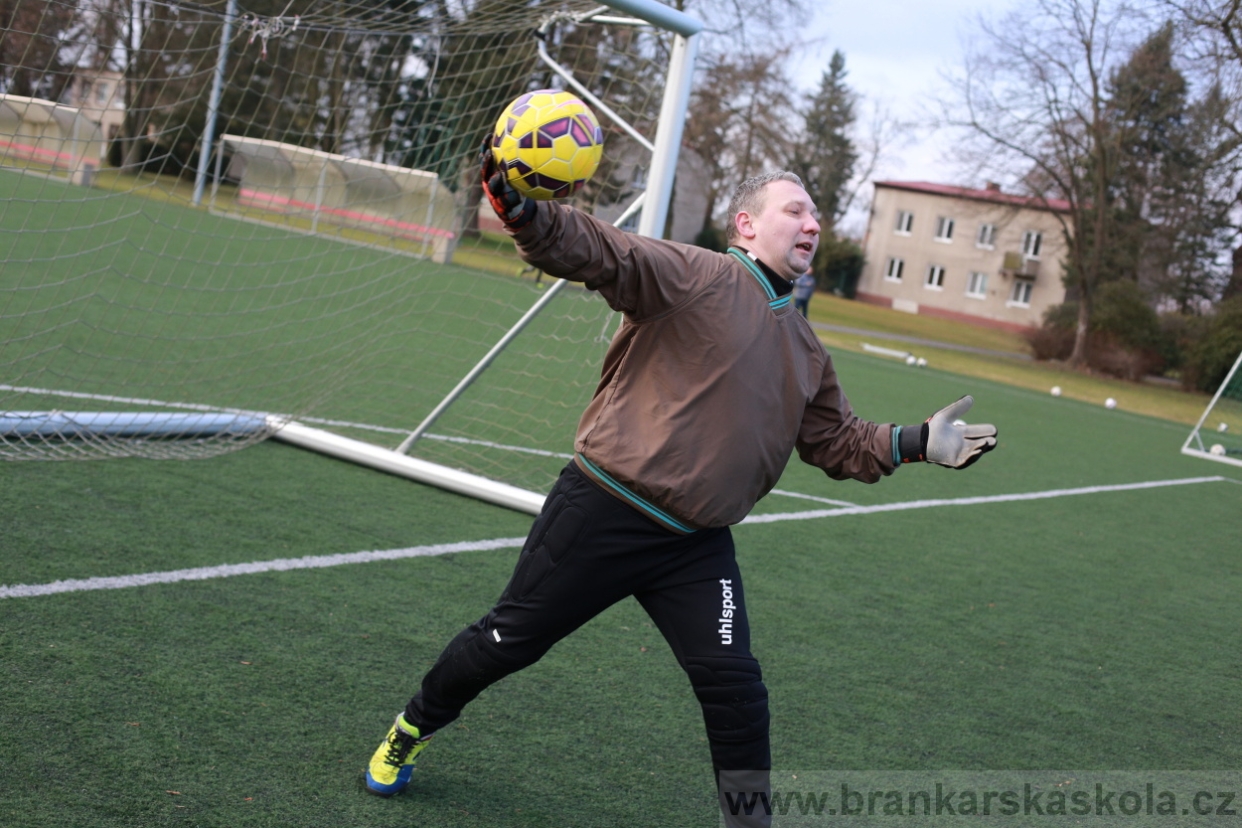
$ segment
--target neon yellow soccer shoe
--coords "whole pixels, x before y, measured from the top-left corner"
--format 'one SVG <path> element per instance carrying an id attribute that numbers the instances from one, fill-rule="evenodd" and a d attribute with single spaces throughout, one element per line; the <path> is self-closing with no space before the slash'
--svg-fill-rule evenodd
<path id="1" fill-rule="evenodd" d="M 387 797 L 400 793 L 408 785 L 415 767 L 415 758 L 426 746 L 432 735 L 420 736 L 419 729 L 409 724 L 403 715 L 399 715 L 384 740 L 371 758 L 366 775 L 367 790 L 377 795 Z"/>

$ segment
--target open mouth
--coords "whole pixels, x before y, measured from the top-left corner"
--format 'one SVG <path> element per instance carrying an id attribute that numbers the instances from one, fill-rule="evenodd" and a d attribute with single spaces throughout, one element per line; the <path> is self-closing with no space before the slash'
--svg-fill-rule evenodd
<path id="1" fill-rule="evenodd" d="M 812 244 L 808 242 L 801 242 L 795 245 L 796 249 L 802 250 L 807 253 L 812 253 L 814 248 Z"/>

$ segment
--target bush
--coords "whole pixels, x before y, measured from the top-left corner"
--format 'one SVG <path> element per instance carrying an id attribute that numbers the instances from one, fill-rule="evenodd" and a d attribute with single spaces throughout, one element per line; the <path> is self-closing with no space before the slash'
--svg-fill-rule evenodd
<path id="1" fill-rule="evenodd" d="M 1188 354 L 1183 375 L 1183 385 L 1188 388 L 1212 393 L 1218 388 L 1242 351 L 1242 296 L 1236 296 L 1220 303 L 1217 307 L 1215 315 L 1208 320 L 1204 335 Z"/>
<path id="2" fill-rule="evenodd" d="M 725 231 L 716 228 L 713 224 L 705 224 L 695 238 L 693 244 L 706 249 L 718 252 L 725 252 L 728 247 Z"/>
<path id="3" fill-rule="evenodd" d="M 857 283 L 863 267 L 864 257 L 860 246 L 847 239 L 840 239 L 828 234 L 823 234 L 811 269 L 816 279 L 818 289 L 835 293 L 846 298 L 854 299 L 856 291 Z"/>
<path id="4" fill-rule="evenodd" d="M 1158 355 L 1164 346 L 1163 335 L 1158 316 L 1137 284 L 1127 279 L 1104 284 L 1097 291 L 1091 327 L 1092 332 L 1107 334 L 1118 346 L 1134 351 Z"/>
<path id="5" fill-rule="evenodd" d="M 1096 295 L 1087 345 L 1087 364 L 1094 370 L 1136 381 L 1165 367 L 1171 341 L 1162 328 L 1159 317 L 1147 303 L 1142 291 L 1135 283 L 1123 280 L 1105 284 L 1099 288 Z M 1036 360 L 1067 360 L 1073 349 L 1078 313 L 1078 303 L 1067 302 L 1049 308 L 1045 313 L 1042 326 L 1025 334 Z"/>
<path id="6" fill-rule="evenodd" d="M 1045 323 L 1042 327 L 1029 329 L 1023 334 L 1030 348 L 1034 358 L 1041 361 L 1054 360 L 1062 361 L 1068 359 L 1072 351 L 1074 340 L 1074 330 L 1072 326 L 1068 328 Z"/>
<path id="7" fill-rule="evenodd" d="M 1160 324 L 1165 343 L 1164 356 L 1166 372 L 1174 372 L 1182 370 L 1187 358 L 1205 334 L 1210 320 L 1204 316 L 1176 313 L 1161 314 Z"/>
<path id="8" fill-rule="evenodd" d="M 125 169 L 130 173 L 142 172 L 160 174 L 181 175 L 186 169 L 186 162 L 166 147 L 149 141 L 144 138 L 139 141 L 136 162 Z M 120 138 L 116 138 L 109 144 L 107 161 L 110 166 L 118 169 L 124 167 L 124 143 Z"/>
<path id="9" fill-rule="evenodd" d="M 1098 332 L 1089 335 L 1087 363 L 1094 370 L 1133 381 L 1139 381 L 1148 375 L 1161 371 L 1163 367 L 1163 360 L 1159 353 L 1129 346 L 1108 333 Z"/>

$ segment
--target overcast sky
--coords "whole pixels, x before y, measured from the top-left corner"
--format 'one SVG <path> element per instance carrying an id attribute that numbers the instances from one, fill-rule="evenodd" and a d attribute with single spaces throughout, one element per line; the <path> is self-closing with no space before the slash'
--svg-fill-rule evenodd
<path id="1" fill-rule="evenodd" d="M 846 57 L 847 83 L 862 95 L 860 122 L 877 102 L 889 109 L 898 120 L 925 123 L 927 113 L 936 111 L 935 96 L 943 91 L 942 71 L 961 66 L 963 37 L 981 12 L 998 17 L 1014 4 L 1014 0 L 941 0 L 933 4 L 906 0 L 829 0 L 819 11 L 808 33 L 816 42 L 795 65 L 794 80 L 808 92 L 816 87 L 834 49 L 840 49 Z M 921 180 L 968 185 L 983 183 L 956 180 L 959 172 L 944 155 L 951 136 L 919 134 L 916 141 L 893 149 L 879 177 L 900 180 Z"/>

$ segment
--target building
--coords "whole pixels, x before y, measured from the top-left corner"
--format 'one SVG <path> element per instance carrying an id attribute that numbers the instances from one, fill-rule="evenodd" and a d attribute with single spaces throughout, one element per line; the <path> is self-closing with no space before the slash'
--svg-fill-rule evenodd
<path id="1" fill-rule="evenodd" d="M 864 245 L 865 262 L 856 293 L 858 299 L 912 313 L 936 316 L 1016 331 L 1039 325 L 1046 308 L 1064 302 L 1063 264 L 1067 251 L 1060 215 L 1069 211 L 1068 202 L 1041 200 L 1005 193 L 994 183 L 981 190 L 923 182 L 878 181 Z"/>
<path id="2" fill-rule="evenodd" d="M 124 76 L 119 72 L 108 70 L 96 70 L 78 69 L 64 95 L 64 104 L 79 108 L 83 116 L 99 125 L 102 138 L 99 158 L 107 158 L 109 145 L 121 134 L 125 115 L 124 92 Z"/>

